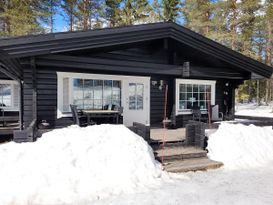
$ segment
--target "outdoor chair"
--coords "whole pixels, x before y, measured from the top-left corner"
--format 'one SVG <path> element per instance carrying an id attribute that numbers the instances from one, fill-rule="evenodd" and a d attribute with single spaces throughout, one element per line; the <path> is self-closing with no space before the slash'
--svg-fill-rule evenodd
<path id="1" fill-rule="evenodd" d="M 121 122 L 123 111 L 124 108 L 121 106 L 116 105 L 112 105 L 112 110 L 118 111 L 119 119 L 118 121 Z"/>
<path id="2" fill-rule="evenodd" d="M 208 120 L 207 114 L 203 113 L 203 116 L 201 110 L 200 111 L 200 107 L 196 106 L 192 108 L 192 120 L 195 121 L 203 122 L 207 122 Z"/>
<path id="3" fill-rule="evenodd" d="M 70 105 L 71 110 L 73 118 L 74 124 L 78 125 L 78 126 L 82 127 L 90 125 L 94 125 L 95 123 L 93 121 L 89 123 L 87 121 L 87 117 L 85 116 L 80 116 L 76 105 Z"/>
<path id="4" fill-rule="evenodd" d="M 192 120 L 197 121 L 201 121 L 201 117 L 202 117 L 201 111 L 199 107 L 193 107 L 192 110 Z"/>
<path id="5" fill-rule="evenodd" d="M 211 121 L 222 121 L 223 119 L 223 113 L 221 112 L 219 112 L 219 105 L 213 105 L 211 108 Z"/>

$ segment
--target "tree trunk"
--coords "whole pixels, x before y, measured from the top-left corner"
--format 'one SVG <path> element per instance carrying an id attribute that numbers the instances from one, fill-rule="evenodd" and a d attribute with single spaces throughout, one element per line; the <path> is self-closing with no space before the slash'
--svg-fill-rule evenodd
<path id="1" fill-rule="evenodd" d="M 231 48 L 234 50 L 236 50 L 237 39 L 236 35 L 237 37 L 236 27 L 237 29 L 237 9 L 236 0 L 232 0 L 231 5 L 232 3 L 231 7 L 232 15 L 231 32 Z"/>
<path id="2" fill-rule="evenodd" d="M 256 92 L 257 97 L 256 95 L 257 101 L 257 105 L 260 105 L 260 101 L 259 90 L 260 89 L 259 86 L 260 88 L 259 81 L 258 79 L 257 82 L 257 94 Z"/>

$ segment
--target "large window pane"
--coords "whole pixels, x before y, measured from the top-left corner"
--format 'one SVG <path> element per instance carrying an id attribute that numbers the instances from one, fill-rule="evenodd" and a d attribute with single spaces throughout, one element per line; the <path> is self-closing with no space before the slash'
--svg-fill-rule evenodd
<path id="1" fill-rule="evenodd" d="M 144 89 L 144 85 L 142 84 L 137 84 L 136 90 L 137 100 L 137 110 L 139 110 L 143 109 L 143 101 Z"/>
<path id="2" fill-rule="evenodd" d="M 13 106 L 10 104 L 12 103 L 11 100 L 12 102 L 11 91 L 11 85 L 7 84 L 0 84 L 0 107 L 9 107 Z"/>
<path id="3" fill-rule="evenodd" d="M 73 104 L 77 105 L 79 109 L 102 109 L 104 105 L 116 105 L 120 106 L 121 104 L 121 83 L 120 81 L 104 80 L 82 79 L 73 79 Z"/>
<path id="4" fill-rule="evenodd" d="M 91 80 L 87 79 L 89 80 L 84 80 L 84 109 L 92 109 L 93 107 L 93 80 Z"/>
<path id="5" fill-rule="evenodd" d="M 103 95 L 103 106 L 110 105 L 112 104 L 112 81 L 110 80 L 104 80 Z"/>
<path id="6" fill-rule="evenodd" d="M 80 109 L 83 109 L 84 108 L 83 103 L 83 80 L 81 79 L 73 79 L 73 104 L 78 105 L 76 106 Z"/>
<path id="7" fill-rule="evenodd" d="M 129 109 L 134 110 L 138 110 L 143 109 L 143 104 L 144 90 L 144 86 L 143 84 L 129 83 Z"/>
<path id="8" fill-rule="evenodd" d="M 136 94 L 135 96 L 136 92 L 136 84 L 134 83 L 129 83 L 129 109 L 136 109 Z"/>
<path id="9" fill-rule="evenodd" d="M 101 80 L 94 80 L 94 88 L 93 86 L 94 92 L 94 109 L 102 109 L 102 105 L 103 101 L 102 103 L 103 99 L 102 101 L 103 91 L 103 81 Z"/>

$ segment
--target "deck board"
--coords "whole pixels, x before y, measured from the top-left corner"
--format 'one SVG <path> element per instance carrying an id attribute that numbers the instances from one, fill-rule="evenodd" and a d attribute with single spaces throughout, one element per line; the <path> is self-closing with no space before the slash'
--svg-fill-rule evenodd
<path id="1" fill-rule="evenodd" d="M 180 160 L 173 161 L 164 165 L 164 169 L 169 172 L 173 172 L 176 173 L 180 172 L 199 171 L 205 171 L 209 169 L 215 169 L 220 167 L 223 166 L 223 163 L 211 160 L 206 157 L 202 157 L 204 158 L 194 158 L 190 159 Z"/>
<path id="2" fill-rule="evenodd" d="M 164 136 L 165 141 L 168 142 L 177 142 L 185 140 L 185 128 L 169 129 L 157 128 L 151 128 L 150 133 L 151 139 L 155 141 L 162 142 Z"/>

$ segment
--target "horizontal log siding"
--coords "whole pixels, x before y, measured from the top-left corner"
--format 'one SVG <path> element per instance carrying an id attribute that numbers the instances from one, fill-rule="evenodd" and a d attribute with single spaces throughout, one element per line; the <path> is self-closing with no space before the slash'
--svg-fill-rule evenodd
<path id="1" fill-rule="evenodd" d="M 164 104 L 165 86 L 161 91 L 159 88 L 159 82 L 160 80 L 164 80 L 168 84 L 169 88 L 168 96 L 167 111 L 167 117 L 170 118 L 172 108 L 173 104 L 173 100 L 172 95 L 173 95 L 172 84 L 173 84 L 171 79 L 161 78 L 157 77 L 153 77 L 151 78 L 150 93 L 150 122 L 151 126 L 161 125 L 164 115 Z M 158 83 L 155 85 L 153 85 L 152 82 L 155 81 Z"/>
<path id="2" fill-rule="evenodd" d="M 57 117 L 57 76 L 56 71 L 52 70 L 43 70 L 39 69 L 38 71 L 37 69 L 37 119 L 39 124 L 43 120 L 45 120 L 50 123 L 51 126 L 55 126 L 55 124 Z"/>
<path id="3" fill-rule="evenodd" d="M 30 66 L 25 68 L 24 67 L 23 76 L 23 82 L 24 80 L 23 87 L 23 114 L 24 128 L 27 128 L 30 124 L 34 118 L 36 114 L 36 94 L 34 90 L 33 80 L 35 77 L 34 72 L 33 74 L 33 70 Z"/>
<path id="4" fill-rule="evenodd" d="M 12 80 L 10 78 L 0 71 L 0 80 Z"/>

